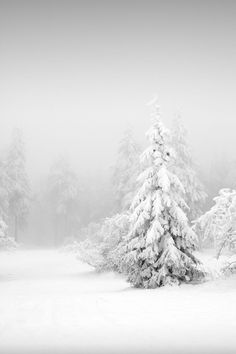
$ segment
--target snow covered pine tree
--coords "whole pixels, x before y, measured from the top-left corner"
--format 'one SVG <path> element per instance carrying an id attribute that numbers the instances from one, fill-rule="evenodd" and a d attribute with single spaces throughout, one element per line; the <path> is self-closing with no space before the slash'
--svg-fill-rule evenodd
<path id="1" fill-rule="evenodd" d="M 199 262 L 192 253 L 195 248 L 197 238 L 195 234 L 189 226 L 187 217 L 183 210 L 187 206 L 182 197 L 183 191 L 183 187 L 177 176 L 169 171 L 168 167 L 173 155 L 173 151 L 168 144 L 170 138 L 169 131 L 165 128 L 160 120 L 160 110 L 156 100 L 151 103 L 153 124 L 146 134 L 151 144 L 141 155 L 141 160 L 145 165 L 145 169 L 139 177 L 139 181 L 143 183 L 134 199 L 131 208 L 131 227 L 126 242 L 126 270 L 128 274 L 128 281 L 136 287 L 149 288 L 154 288 L 168 284 L 178 284 L 181 282 L 188 282 L 200 279 L 205 275 Z"/>

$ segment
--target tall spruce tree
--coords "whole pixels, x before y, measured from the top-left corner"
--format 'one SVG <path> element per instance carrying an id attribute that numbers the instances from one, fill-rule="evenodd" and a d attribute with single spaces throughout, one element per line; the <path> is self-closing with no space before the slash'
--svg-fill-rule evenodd
<path id="1" fill-rule="evenodd" d="M 6 171 L 8 182 L 8 196 L 9 218 L 9 223 L 13 231 L 13 235 L 16 241 L 18 241 L 18 231 L 26 222 L 30 197 L 30 190 L 28 176 L 27 177 L 25 162 L 26 164 L 24 144 L 19 130 L 15 130 L 13 133 L 13 138 L 11 144 L 7 153 L 6 162 Z"/>
<path id="2" fill-rule="evenodd" d="M 153 288 L 167 284 L 185 282 L 189 282 L 195 279 L 198 279 L 204 275 L 198 260 L 193 256 L 192 252 L 195 248 L 196 240 L 196 236 L 189 226 L 187 217 L 184 211 L 186 204 L 182 197 L 184 190 L 183 186 L 177 176 L 168 170 L 173 158 L 173 151 L 170 147 L 170 138 L 169 131 L 165 128 L 160 119 L 160 109 L 156 100 L 152 102 L 152 118 L 153 122 L 151 128 L 147 131 L 147 136 L 150 142 L 150 146 L 145 150 L 141 156 L 141 160 L 145 167 L 144 172 L 139 176 L 139 180 L 142 184 L 133 201 L 131 208 L 131 227 L 125 243 L 127 253 L 125 259 L 127 264 L 126 271 L 128 274 L 128 281 L 136 287 Z"/>
<path id="3" fill-rule="evenodd" d="M 194 220 L 201 215 L 204 202 L 206 201 L 207 195 L 202 184 L 198 178 L 188 145 L 187 140 L 187 132 L 182 123 L 179 117 L 174 120 L 173 124 L 172 139 L 172 145 L 174 149 L 175 153 L 175 157 L 172 162 L 171 171 L 177 175 L 183 185 L 185 191 L 184 198 L 188 206 L 186 213 L 190 220 Z"/>
<path id="4" fill-rule="evenodd" d="M 138 157 L 140 153 L 140 149 L 138 145 L 133 138 L 132 132 L 129 128 L 125 133 L 119 144 L 118 155 L 116 163 L 113 170 L 112 180 L 113 188 L 115 196 L 116 204 L 116 209 L 120 212 L 128 209 L 132 201 L 137 184 L 137 178 L 140 171 L 140 167 L 138 161 Z"/>

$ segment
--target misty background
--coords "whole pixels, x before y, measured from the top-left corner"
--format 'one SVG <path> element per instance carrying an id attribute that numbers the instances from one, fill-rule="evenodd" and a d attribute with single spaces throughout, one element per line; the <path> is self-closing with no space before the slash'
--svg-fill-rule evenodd
<path id="1" fill-rule="evenodd" d="M 145 132 L 149 126 L 150 120 L 147 103 L 157 92 L 161 106 L 163 123 L 170 128 L 175 115 L 180 115 L 183 123 L 187 130 L 194 160 L 198 167 L 202 181 L 206 186 L 209 197 L 208 204 L 221 187 L 234 187 L 235 145 L 235 105 L 236 79 L 235 65 L 236 55 L 235 25 L 236 5 L 234 1 L 85 1 L 0 1 L 0 149 L 4 150 L 10 142 L 14 128 L 20 129 L 25 144 L 27 169 L 32 195 L 31 213 L 27 228 L 21 236 L 20 241 L 42 244 L 51 243 L 52 226 L 45 208 L 38 206 L 48 175 L 56 162 L 62 155 L 77 175 L 81 190 L 79 227 L 110 214 L 113 210 L 115 196 L 112 191 L 112 168 L 116 161 L 119 142 L 127 128 L 131 129 L 134 137 L 141 146 L 145 146 Z M 231 166 L 231 177 L 225 186 L 228 166 Z"/>

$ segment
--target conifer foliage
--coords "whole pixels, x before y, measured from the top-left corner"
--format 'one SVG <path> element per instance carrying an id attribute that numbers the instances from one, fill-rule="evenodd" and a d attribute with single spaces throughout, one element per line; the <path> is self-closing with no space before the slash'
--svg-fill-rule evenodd
<path id="1" fill-rule="evenodd" d="M 169 131 L 165 128 L 160 119 L 160 109 L 156 100 L 151 103 L 152 113 L 152 127 L 147 131 L 147 136 L 150 142 L 150 146 L 145 150 L 141 156 L 141 161 L 145 167 L 139 178 L 141 186 L 136 195 L 131 206 L 131 227 L 126 240 L 126 261 L 127 265 L 128 281 L 136 287 L 153 288 L 164 285 L 183 282 L 187 282 L 198 279 L 204 275 L 197 259 L 193 256 L 192 252 L 195 248 L 196 236 L 189 226 L 187 217 L 183 210 L 186 206 L 182 196 L 184 191 L 181 183 L 177 176 L 169 171 L 169 166 L 173 158 L 173 151 L 170 147 L 170 136 Z"/>

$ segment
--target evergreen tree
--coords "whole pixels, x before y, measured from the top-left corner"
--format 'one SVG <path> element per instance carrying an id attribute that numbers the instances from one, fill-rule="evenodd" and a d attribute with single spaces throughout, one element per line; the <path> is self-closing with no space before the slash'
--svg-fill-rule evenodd
<path id="1" fill-rule="evenodd" d="M 194 228 L 199 234 L 203 243 L 209 244 L 213 243 L 216 249 L 217 253 L 217 259 L 223 250 L 223 249 L 236 250 L 236 191 L 228 189 L 221 189 L 218 196 L 213 199 L 215 204 L 212 208 L 194 222 Z"/>
<path id="2" fill-rule="evenodd" d="M 113 188 L 115 194 L 116 204 L 116 208 L 118 211 L 127 210 L 130 206 L 136 187 L 137 179 L 140 169 L 138 162 L 138 158 L 140 151 L 138 144 L 133 139 L 131 130 L 127 130 L 124 135 L 120 142 L 118 151 L 118 155 L 116 163 L 113 170 L 113 174 L 112 178 Z"/>
<path id="3" fill-rule="evenodd" d="M 173 152 L 169 145 L 169 131 L 165 128 L 160 120 L 160 110 L 156 101 L 152 103 L 152 114 L 153 124 L 146 134 L 151 144 L 141 155 L 141 160 L 145 166 L 145 170 L 139 175 L 139 180 L 142 184 L 132 203 L 131 227 L 126 240 L 126 248 L 127 252 L 126 257 L 128 280 L 136 287 L 153 288 L 167 284 L 184 282 L 188 282 L 203 276 L 203 272 L 200 268 L 198 260 L 193 256 L 192 252 L 195 248 L 196 240 L 196 236 L 189 226 L 187 217 L 183 210 L 187 206 L 182 197 L 184 190 L 182 185 L 177 176 L 170 171 L 169 167 L 173 157 Z"/>
<path id="4" fill-rule="evenodd" d="M 0 214 L 4 220 L 8 220 L 9 206 L 9 187 L 10 187 L 9 183 L 10 183 L 7 173 L 6 165 L 6 161 L 4 155 L 2 155 L 0 161 Z"/>
<path id="5" fill-rule="evenodd" d="M 177 175 L 183 185 L 185 191 L 184 198 L 188 206 L 186 213 L 190 220 L 193 220 L 200 216 L 202 212 L 201 209 L 205 201 L 206 201 L 207 195 L 202 184 L 199 179 L 197 175 L 187 142 L 187 132 L 179 118 L 176 118 L 174 122 L 173 132 L 172 137 L 172 145 L 175 152 L 175 157 L 172 164 L 171 169 L 172 172 Z"/>
<path id="6" fill-rule="evenodd" d="M 6 171 L 8 182 L 8 198 L 9 218 L 9 222 L 12 227 L 14 235 L 15 241 L 17 241 L 19 228 L 21 228 L 25 223 L 27 218 L 30 195 L 29 181 L 27 176 L 25 163 L 26 163 L 25 157 L 25 153 L 24 144 L 22 140 L 20 132 L 18 130 L 14 130 L 13 138 L 6 157 Z"/>
<path id="7" fill-rule="evenodd" d="M 54 230 L 55 244 L 61 243 L 67 237 L 72 237 L 74 232 L 78 229 L 80 222 L 79 216 L 80 198 L 80 191 L 78 178 L 75 172 L 71 168 L 68 162 L 65 158 L 60 158 L 52 166 L 48 180 L 48 196 L 51 213 L 54 221 Z"/>

